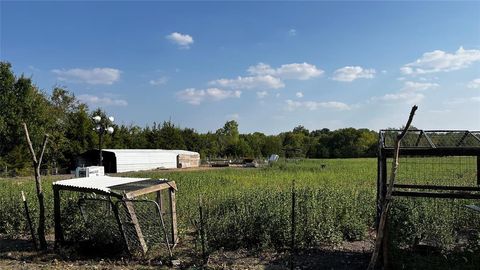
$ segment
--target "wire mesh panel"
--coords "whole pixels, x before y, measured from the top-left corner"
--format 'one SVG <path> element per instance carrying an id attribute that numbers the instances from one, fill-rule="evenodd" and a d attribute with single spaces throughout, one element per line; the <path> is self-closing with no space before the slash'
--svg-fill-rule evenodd
<path id="1" fill-rule="evenodd" d="M 65 241 L 72 243 L 75 247 L 87 252 L 94 252 L 97 254 L 120 254 L 124 249 L 123 239 L 114 213 L 114 205 L 108 196 L 97 196 L 94 194 L 64 191 L 62 197 L 61 220 Z"/>
<path id="2" fill-rule="evenodd" d="M 477 200 L 465 200 L 461 199 L 449 200 L 434 198 L 412 198 L 396 197 L 392 204 L 388 227 L 389 235 L 389 248 L 394 269 L 480 269 L 480 260 L 478 256 L 480 249 L 480 216 L 464 206 L 477 203 Z M 431 264 L 424 266 L 426 260 Z"/>
<path id="3" fill-rule="evenodd" d="M 437 157 L 425 156 L 400 156 L 399 161 L 399 167 L 396 178 L 396 184 L 411 184 L 432 185 L 455 186 L 477 186 L 477 158 L 473 156 L 441 156 Z M 392 163 L 392 159 L 387 159 L 387 171 L 390 177 Z"/>
<path id="4" fill-rule="evenodd" d="M 148 252 L 148 256 L 153 255 L 157 256 L 163 254 L 167 251 L 170 256 L 171 253 L 168 238 L 167 231 L 163 217 L 160 212 L 160 207 L 154 200 L 125 200 L 125 201 L 117 201 L 118 213 L 120 221 L 127 245 L 131 254 L 139 254 Z"/>

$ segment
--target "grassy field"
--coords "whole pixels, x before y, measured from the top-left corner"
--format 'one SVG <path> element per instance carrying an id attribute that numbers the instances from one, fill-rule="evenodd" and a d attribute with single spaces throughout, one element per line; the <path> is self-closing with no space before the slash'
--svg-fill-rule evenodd
<path id="1" fill-rule="evenodd" d="M 323 246 L 342 246 L 343 243 L 365 239 L 370 240 L 375 218 L 376 178 L 376 159 L 330 159 L 326 160 L 315 160 L 281 161 L 272 167 L 260 168 L 233 168 L 190 171 L 159 171 L 128 173 L 123 176 L 164 178 L 176 181 L 179 190 L 177 194 L 177 213 L 181 238 L 185 238 L 198 224 L 198 201 L 202 198 L 205 216 L 208 251 L 245 249 L 252 250 L 284 250 L 289 247 L 291 236 L 292 182 L 295 179 L 296 202 L 295 207 L 295 227 L 296 249 L 306 250 Z M 479 240 L 480 216 L 463 206 L 475 201 L 401 198 L 394 201 L 389 227 L 391 247 L 397 267 L 418 268 L 425 265 L 435 268 L 475 268 L 479 266 L 478 256 L 473 256 L 478 252 Z M 440 183 L 456 185 L 475 185 L 475 159 L 451 158 L 433 159 L 404 159 L 399 172 L 399 183 Z M 12 237 L 27 233 L 20 201 L 20 189 L 28 192 L 30 205 L 34 208 L 34 184 L 32 179 L 0 179 L 0 234 Z M 52 230 L 52 209 L 51 178 L 45 178 L 44 187 L 46 192 L 48 229 Z M 435 246 L 435 250 L 426 250 L 428 256 L 424 256 L 415 248 L 427 244 Z"/>

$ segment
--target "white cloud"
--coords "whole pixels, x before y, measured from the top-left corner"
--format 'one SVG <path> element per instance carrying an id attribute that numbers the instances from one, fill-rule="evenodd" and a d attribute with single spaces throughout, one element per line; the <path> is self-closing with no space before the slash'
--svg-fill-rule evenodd
<path id="1" fill-rule="evenodd" d="M 79 95 L 78 98 L 81 102 L 86 103 L 90 105 L 101 106 L 126 106 L 128 105 L 127 101 L 126 101 L 122 99 L 118 99 L 107 97 L 100 97 L 92 95 L 86 94 L 82 94 L 84 95 Z"/>
<path id="2" fill-rule="evenodd" d="M 401 91 L 408 92 L 423 91 L 436 88 L 440 85 L 436 83 L 425 83 L 409 81 L 405 81 L 404 84 L 403 89 L 402 87 Z"/>
<path id="3" fill-rule="evenodd" d="M 410 105 L 416 104 L 421 102 L 425 97 L 424 93 L 418 93 L 421 92 L 439 87 L 439 84 L 436 83 L 405 81 L 403 86 L 400 90 L 395 93 L 386 94 L 380 97 L 372 97 L 371 100 L 374 101 L 400 102 L 403 102 Z"/>
<path id="4" fill-rule="evenodd" d="M 258 94 L 260 98 L 264 96 L 265 89 L 277 89 L 286 87 L 282 79 L 290 79 L 305 80 L 322 75 L 324 71 L 316 68 L 315 66 L 307 63 L 297 63 L 281 65 L 279 68 L 274 69 L 270 65 L 263 63 L 259 63 L 254 66 L 250 66 L 247 70 L 251 76 L 244 76 L 246 77 L 239 76 L 236 78 L 231 79 L 223 78 L 210 81 L 209 85 L 217 86 L 222 88 L 237 89 L 262 89 L 262 91 Z"/>
<path id="5" fill-rule="evenodd" d="M 475 97 L 465 98 L 457 98 L 450 100 L 449 100 L 443 103 L 450 105 L 455 105 L 468 103 L 475 102 L 480 102 L 480 96 L 473 96 Z"/>
<path id="6" fill-rule="evenodd" d="M 304 96 L 302 92 L 296 92 L 296 97 L 299 98 L 303 98 L 303 96 Z"/>
<path id="7" fill-rule="evenodd" d="M 376 70 L 372 69 L 365 69 L 359 66 L 345 66 L 345 67 L 338 69 L 334 72 L 334 75 L 333 80 L 346 82 L 350 82 L 355 80 L 361 78 L 371 79 L 375 77 Z"/>
<path id="8" fill-rule="evenodd" d="M 220 79 L 209 82 L 210 85 L 213 85 L 235 89 L 252 89 L 265 88 L 276 89 L 285 87 L 285 84 L 278 78 L 274 77 L 270 75 L 264 75 L 260 76 L 256 76 L 242 77 L 240 76 L 235 79 Z"/>
<path id="9" fill-rule="evenodd" d="M 480 88 L 480 78 L 476 78 L 478 79 L 475 79 L 471 81 L 467 84 L 467 87 L 470 88 L 475 89 Z"/>
<path id="10" fill-rule="evenodd" d="M 163 76 L 157 79 L 153 79 L 149 81 L 150 85 L 159 86 L 159 85 L 163 85 L 167 83 L 168 79 L 168 78 Z"/>
<path id="11" fill-rule="evenodd" d="M 305 62 L 303 63 L 294 63 L 281 65 L 279 68 L 273 68 L 269 65 L 264 63 L 259 63 L 255 66 L 251 66 L 246 70 L 252 75 L 256 75 L 260 76 L 265 75 L 269 75 L 277 77 L 281 79 L 286 79 L 307 80 L 316 77 L 321 76 L 324 72 L 323 70 L 319 69 L 314 65 Z"/>
<path id="12" fill-rule="evenodd" d="M 218 101 L 229 98 L 239 98 L 241 95 L 241 91 L 232 91 L 224 90 L 217 88 L 209 88 L 204 90 L 202 89 L 189 88 L 184 90 L 177 92 L 177 97 L 181 100 L 194 105 L 198 105 L 206 100 Z"/>
<path id="13" fill-rule="evenodd" d="M 400 93 L 387 94 L 381 97 L 373 97 L 372 100 L 377 101 L 375 100 L 386 101 L 393 101 L 404 102 L 407 104 L 411 105 L 416 104 L 420 102 L 424 99 L 425 95 L 420 93 L 406 92 L 398 92 Z"/>
<path id="14" fill-rule="evenodd" d="M 288 32 L 289 36 L 296 36 L 297 32 L 297 30 L 295 29 L 290 29 Z"/>
<path id="15" fill-rule="evenodd" d="M 101 68 L 85 69 L 75 68 L 73 69 L 63 70 L 57 69 L 53 69 L 52 72 L 58 75 L 57 79 L 63 81 L 77 82 L 81 82 L 89 84 L 99 84 L 110 85 L 119 80 L 121 72 L 120 70 L 112 68 Z"/>
<path id="16" fill-rule="evenodd" d="M 189 49 L 191 44 L 195 43 L 191 35 L 174 32 L 170 34 L 165 37 L 173 43 L 179 45 L 180 48 L 185 49 Z"/>
<path id="17" fill-rule="evenodd" d="M 404 65 L 400 70 L 403 74 L 410 75 L 414 75 L 430 73 L 441 72 L 446 72 L 466 68 L 472 64 L 472 63 L 480 61 L 480 50 L 466 50 L 461 46 L 456 52 L 452 53 L 448 53 L 441 50 L 436 50 L 431 52 L 427 52 L 422 55 L 422 57 L 411 63 Z"/>
<path id="18" fill-rule="evenodd" d="M 289 111 L 293 111 L 300 108 L 305 108 L 312 111 L 315 110 L 322 109 L 320 108 L 339 110 L 350 110 L 350 106 L 344 103 L 340 102 L 333 101 L 327 102 L 304 101 L 300 101 L 286 100 L 286 109 Z"/>
<path id="19" fill-rule="evenodd" d="M 254 66 L 250 66 L 247 70 L 248 73 L 254 75 L 273 75 L 275 74 L 275 70 L 269 65 L 261 62 Z"/>
<path id="20" fill-rule="evenodd" d="M 267 96 L 268 94 L 268 92 L 266 91 L 260 91 L 256 92 L 258 98 L 261 99 Z"/>

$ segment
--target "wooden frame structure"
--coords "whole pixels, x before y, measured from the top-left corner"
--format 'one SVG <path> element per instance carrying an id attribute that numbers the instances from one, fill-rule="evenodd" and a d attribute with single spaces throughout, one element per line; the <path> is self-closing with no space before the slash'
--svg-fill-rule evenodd
<path id="1" fill-rule="evenodd" d="M 477 172 L 476 182 L 477 186 L 454 186 L 432 185 L 404 184 L 394 184 L 393 188 L 392 196 L 416 197 L 474 199 L 480 199 L 480 131 L 456 130 L 410 130 L 407 134 L 409 138 L 403 141 L 399 151 L 400 156 L 436 157 L 455 156 L 472 156 L 476 157 Z M 380 130 L 379 137 L 377 164 L 377 226 L 381 212 L 382 202 L 385 197 L 387 190 L 387 159 L 393 157 L 394 153 L 394 149 L 392 141 L 389 137 L 398 134 L 401 130 Z"/>
<path id="2" fill-rule="evenodd" d="M 398 130 L 380 130 L 379 135 L 377 169 L 377 214 L 376 223 L 377 231 L 381 230 L 383 234 L 388 235 L 385 224 L 384 217 L 388 211 L 388 206 L 385 202 L 391 201 L 393 197 L 397 196 L 412 197 L 462 199 L 480 199 L 480 131 L 456 130 L 410 130 L 406 131 Z M 476 186 L 429 185 L 421 184 L 396 184 L 392 181 L 393 186 L 389 186 L 387 167 L 387 158 L 394 158 L 398 167 L 398 156 L 423 157 L 465 157 L 470 156 L 476 158 Z M 388 248 L 385 240 L 389 236 L 384 236 L 379 246 L 382 250 L 383 260 L 382 267 L 389 268 L 388 253 Z M 370 261 L 369 269 L 374 269 L 376 266 L 377 259 Z M 411 108 L 413 112 L 417 108 Z M 399 136 L 403 138 L 398 141 Z M 396 174 L 396 170 L 391 172 Z"/>
<path id="3" fill-rule="evenodd" d="M 178 235 L 176 213 L 176 194 L 177 188 L 175 182 L 164 179 L 124 178 L 118 177 L 100 176 L 98 177 L 79 178 L 60 181 L 56 182 L 52 185 L 54 197 L 54 212 L 55 234 L 55 246 L 57 247 L 64 242 L 64 236 L 61 223 L 61 206 L 60 201 L 61 191 L 69 191 L 87 193 L 94 193 L 97 195 L 101 195 L 116 199 L 124 204 L 132 224 L 142 253 L 145 254 L 148 249 L 136 214 L 133 202 L 138 197 L 152 193 L 156 193 L 156 204 L 158 205 L 160 213 L 164 208 L 161 191 L 168 190 L 170 206 L 171 219 L 171 235 L 173 248 L 178 242 Z M 117 204 L 112 203 L 115 216 L 120 230 L 125 241 L 126 241 L 121 222 L 119 217 Z"/>

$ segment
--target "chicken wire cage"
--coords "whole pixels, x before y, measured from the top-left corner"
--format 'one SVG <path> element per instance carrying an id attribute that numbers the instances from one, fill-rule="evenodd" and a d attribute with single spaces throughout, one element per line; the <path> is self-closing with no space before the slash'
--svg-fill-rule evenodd
<path id="1" fill-rule="evenodd" d="M 452 247 L 471 237 L 464 234 L 471 233 L 479 234 L 480 215 L 467 207 L 479 202 L 480 196 L 480 131 L 454 130 L 409 130 L 400 142 L 398 161 L 398 168 L 393 186 L 392 197 L 399 198 L 395 202 L 395 207 L 391 208 L 390 223 L 399 243 L 406 243 L 407 246 L 412 243 L 417 246 L 426 245 L 430 247 L 437 246 L 445 247 L 447 242 Z M 399 130 L 380 130 L 379 137 L 377 163 L 377 226 L 378 226 L 387 191 L 392 170 L 396 138 L 403 131 Z"/>
<path id="2" fill-rule="evenodd" d="M 393 188 L 392 196 L 446 198 L 471 199 L 480 199 L 480 131 L 450 130 L 409 130 L 401 141 L 399 151 L 399 167 Z M 377 223 L 381 212 L 382 203 L 385 198 L 387 191 L 389 173 L 393 157 L 395 153 L 395 139 L 402 130 L 381 130 L 379 134 L 377 182 Z"/>
<path id="3" fill-rule="evenodd" d="M 178 242 L 175 195 L 177 189 L 175 182 L 164 179 L 130 178 L 102 176 L 97 177 L 79 178 L 53 182 L 54 202 L 55 240 L 56 247 L 79 239 L 90 240 L 94 243 L 102 243 L 106 249 L 112 249 L 118 252 L 125 249 L 133 256 L 161 253 L 166 250 L 171 257 L 172 250 Z"/>

